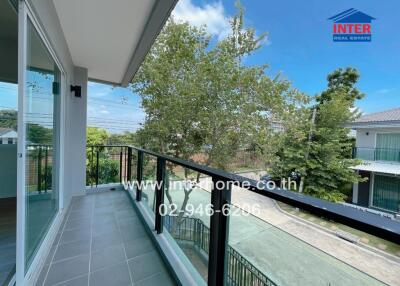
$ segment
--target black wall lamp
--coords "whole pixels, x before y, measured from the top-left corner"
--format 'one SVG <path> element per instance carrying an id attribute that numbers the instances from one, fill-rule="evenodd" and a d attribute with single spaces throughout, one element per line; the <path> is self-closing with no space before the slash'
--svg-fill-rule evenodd
<path id="1" fill-rule="evenodd" d="M 74 92 L 75 97 L 79 97 L 80 99 L 81 95 L 81 86 L 75 85 L 74 87 L 72 84 L 70 88 L 71 92 Z"/>

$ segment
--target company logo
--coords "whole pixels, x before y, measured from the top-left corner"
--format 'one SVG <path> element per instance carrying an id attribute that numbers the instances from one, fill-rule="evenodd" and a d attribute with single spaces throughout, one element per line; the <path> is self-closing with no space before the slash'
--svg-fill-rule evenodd
<path id="1" fill-rule="evenodd" d="M 333 21 L 333 42 L 370 42 L 372 37 L 371 28 L 371 24 L 372 20 L 376 20 L 375 18 L 355 9 L 351 8 L 327 19 Z"/>

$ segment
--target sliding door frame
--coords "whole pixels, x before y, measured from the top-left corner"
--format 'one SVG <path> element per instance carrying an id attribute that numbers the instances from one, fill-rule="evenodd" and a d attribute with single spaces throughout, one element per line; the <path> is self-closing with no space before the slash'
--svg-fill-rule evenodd
<path id="1" fill-rule="evenodd" d="M 67 75 L 63 66 L 59 60 L 56 53 L 47 37 L 47 36 L 33 10 L 27 0 L 19 0 L 18 11 L 18 135 L 17 168 L 17 236 L 16 247 L 17 251 L 16 256 L 16 281 L 17 285 L 26 285 L 29 280 L 34 281 L 38 275 L 35 271 L 41 266 L 48 252 L 58 226 L 64 205 L 64 192 L 63 188 L 64 184 L 64 147 L 65 125 L 65 111 L 67 90 L 66 85 Z M 60 71 L 61 76 L 59 108 L 58 137 L 55 144 L 58 144 L 57 148 L 56 157 L 57 166 L 54 171 L 57 177 L 58 199 L 58 210 L 47 230 L 47 233 L 40 244 L 31 264 L 27 269 L 26 264 L 25 250 L 26 246 L 26 188 L 25 176 L 26 168 L 26 153 L 25 106 L 27 54 L 28 20 L 32 23 L 40 38 Z"/>

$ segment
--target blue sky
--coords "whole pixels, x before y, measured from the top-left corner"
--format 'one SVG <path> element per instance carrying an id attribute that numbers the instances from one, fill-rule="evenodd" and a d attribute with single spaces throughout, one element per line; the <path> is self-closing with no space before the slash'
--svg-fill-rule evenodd
<path id="1" fill-rule="evenodd" d="M 258 33 L 267 32 L 269 37 L 263 47 L 254 54 L 245 59 L 245 64 L 269 64 L 267 75 L 274 76 L 279 73 L 291 82 L 293 86 L 310 95 L 314 95 L 326 88 L 326 75 L 337 68 L 351 66 L 356 68 L 362 73 L 358 86 L 367 96 L 356 104 L 363 112 L 370 113 L 392 108 L 400 107 L 400 36 L 398 32 L 398 17 L 400 9 L 400 1 L 396 0 L 337 0 L 333 1 L 323 0 L 282 0 L 278 1 L 254 0 L 241 0 L 246 9 L 245 18 L 247 25 L 254 27 Z M 90 125 L 106 127 L 110 132 L 122 132 L 126 130 L 136 130 L 144 118 L 144 114 L 140 107 L 140 98 L 128 89 L 111 87 L 103 84 L 89 83 L 88 120 Z M 198 26 L 207 25 L 208 32 L 218 39 L 224 38 L 229 31 L 229 19 L 235 12 L 234 1 L 180 0 L 173 13 L 174 17 Z M 327 18 L 350 8 L 355 8 L 378 19 L 372 23 L 372 43 L 340 43 L 332 41 L 332 24 Z M 16 106 L 16 88 L 8 84 L 0 84 L 0 108 Z"/>
<path id="2" fill-rule="evenodd" d="M 328 73 L 340 67 L 352 66 L 360 71 L 361 76 L 358 86 L 367 96 L 357 103 L 357 106 L 365 113 L 375 112 L 400 106 L 400 52 L 400 36 L 397 31 L 398 23 L 398 11 L 400 11 L 400 1 L 394 0 L 373 1 L 369 0 L 337 0 L 333 1 L 311 0 L 307 1 L 295 0 L 266 1 L 241 0 L 246 10 L 245 17 L 246 23 L 256 29 L 257 33 L 268 32 L 268 38 L 264 46 L 253 55 L 246 58 L 246 64 L 269 64 L 267 75 L 274 76 L 279 73 L 285 78 L 292 82 L 293 86 L 310 95 L 314 95 L 326 88 L 326 77 Z M 207 25 L 207 31 L 217 39 L 225 37 L 229 30 L 229 19 L 235 12 L 234 1 L 181 0 L 173 13 L 175 18 L 191 22 L 194 26 Z M 332 22 L 326 19 L 350 8 L 355 8 L 378 19 L 372 23 L 372 42 L 366 43 L 340 43 L 332 41 Z M 136 109 L 140 109 L 140 102 L 137 96 L 120 89 L 102 97 L 120 100 L 122 93 L 128 100 L 129 104 L 136 108 L 129 116 L 135 116 L 135 121 L 145 116 Z M 91 92 L 95 84 L 89 90 L 89 96 L 95 96 Z M 121 117 L 126 116 L 120 113 Z"/>

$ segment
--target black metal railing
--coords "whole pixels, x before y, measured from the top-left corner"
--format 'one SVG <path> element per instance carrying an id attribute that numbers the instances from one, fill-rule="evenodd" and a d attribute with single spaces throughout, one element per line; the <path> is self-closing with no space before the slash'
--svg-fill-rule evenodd
<path id="1" fill-rule="evenodd" d="M 156 205 L 154 228 L 158 234 L 162 233 L 165 223 L 160 207 L 163 203 L 164 197 L 166 165 L 171 163 L 211 177 L 213 182 L 211 193 L 211 203 L 213 210 L 210 221 L 208 248 L 208 285 L 214 286 L 219 285 L 224 285 L 228 284 L 227 268 L 230 257 L 228 250 L 228 216 L 224 215 L 223 210 L 230 206 L 231 188 L 233 184 L 250 191 L 293 206 L 307 211 L 320 217 L 340 223 L 398 244 L 400 240 L 400 223 L 371 213 L 366 213 L 344 205 L 330 202 L 299 193 L 277 188 L 269 189 L 263 185 L 260 186 L 259 181 L 188 161 L 160 154 L 140 148 L 129 146 L 107 146 L 121 148 L 122 157 L 127 159 L 118 161 L 127 167 L 119 169 L 121 181 L 137 181 L 136 200 L 140 202 L 142 198 L 143 164 L 143 158 L 144 154 L 154 157 L 157 163 L 156 182 L 158 187 L 155 191 Z M 100 154 L 96 153 L 96 163 L 97 183 L 101 182 L 98 168 L 100 168 Z M 92 152 L 100 151 L 104 146 L 93 146 Z M 136 176 L 132 174 L 136 170 Z M 93 159 L 88 161 L 94 162 Z"/>
<path id="2" fill-rule="evenodd" d="M 132 174 L 132 165 L 134 161 L 132 157 L 132 149 L 127 146 L 101 145 L 103 146 L 87 146 L 86 151 L 87 155 L 86 166 L 86 186 L 95 186 L 112 183 L 121 183 L 130 180 L 132 179 L 127 177 L 127 174 Z"/>
<path id="3" fill-rule="evenodd" d="M 26 184 L 29 192 L 46 193 L 52 189 L 52 178 L 53 154 L 53 147 L 50 145 L 33 144 L 29 144 L 27 147 L 27 164 L 30 170 L 29 174 L 26 179 Z"/>
<path id="4" fill-rule="evenodd" d="M 164 225 L 172 236 L 179 241 L 188 241 L 193 243 L 194 248 L 199 252 L 198 254 L 200 257 L 203 250 L 208 256 L 209 254 L 210 230 L 201 219 L 192 217 L 184 217 L 181 219 L 176 216 L 164 216 L 165 221 Z M 228 285 L 241 286 L 276 286 L 277 284 L 273 282 L 270 278 L 263 273 L 248 260 L 232 247 L 228 245 L 227 248 L 227 281 Z"/>
<path id="5" fill-rule="evenodd" d="M 378 148 L 370 148 L 358 147 L 354 147 L 353 150 L 353 158 L 354 158 L 371 161 L 381 161 L 400 162 L 400 149 Z"/>

